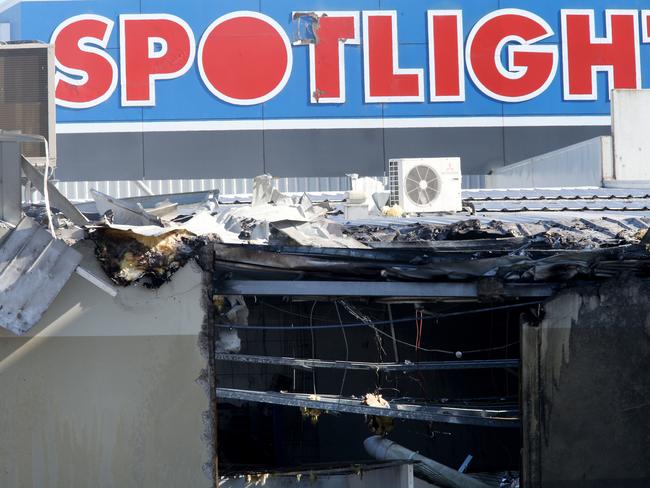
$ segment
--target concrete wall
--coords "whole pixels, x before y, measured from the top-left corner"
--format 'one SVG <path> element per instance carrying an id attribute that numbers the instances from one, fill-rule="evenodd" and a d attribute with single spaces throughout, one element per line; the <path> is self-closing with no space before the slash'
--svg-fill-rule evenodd
<path id="1" fill-rule="evenodd" d="M 539 326 L 524 325 L 522 340 L 522 406 L 524 441 L 524 486 L 531 488 L 549 487 L 558 488 L 638 488 L 650 486 L 650 348 L 650 282 L 622 280 L 595 287 L 567 291 L 546 305 L 546 316 Z"/>
<path id="2" fill-rule="evenodd" d="M 0 486 L 4 488 L 189 487 L 212 486 L 202 467 L 210 461 L 210 451 L 202 437 L 204 430 L 202 415 L 209 407 L 208 397 L 196 380 L 207 363 L 199 353 L 198 336 L 204 319 L 202 273 L 191 264 L 176 274 L 171 283 L 156 291 L 133 287 L 121 290 L 117 298 L 113 299 L 75 274 L 30 336 L 18 339 L 0 331 Z M 101 275 L 90 249 L 86 249 L 88 268 Z"/>

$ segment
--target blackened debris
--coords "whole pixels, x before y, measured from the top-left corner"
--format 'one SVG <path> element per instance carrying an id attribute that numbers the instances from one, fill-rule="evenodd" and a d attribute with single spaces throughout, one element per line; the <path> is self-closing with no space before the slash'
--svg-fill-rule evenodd
<path id="1" fill-rule="evenodd" d="M 403 243 L 441 241 L 453 241 L 504 238 L 515 237 L 519 234 L 499 222 L 493 222 L 488 225 L 483 225 L 479 220 L 471 219 L 448 225 L 436 225 L 419 223 L 408 225 L 391 227 L 379 226 L 365 226 L 351 227 L 347 229 L 347 234 L 362 242 L 390 242 Z"/>
<path id="2" fill-rule="evenodd" d="M 48 227 L 49 219 L 47 212 L 44 205 L 29 205 L 23 207 L 23 211 L 27 217 L 30 217 L 43 227 Z M 69 229 L 75 226 L 73 222 L 66 218 L 64 214 L 55 208 L 51 209 L 52 222 L 54 229 Z"/>
<path id="3" fill-rule="evenodd" d="M 346 235 L 375 248 L 378 244 L 398 247 L 408 244 L 421 244 L 441 242 L 454 242 L 465 248 L 468 241 L 483 242 L 485 248 L 489 247 L 489 243 L 504 242 L 509 239 L 523 239 L 528 247 L 540 249 L 571 250 L 591 250 L 638 243 L 645 235 L 636 228 L 627 226 L 622 222 L 611 222 L 604 219 L 589 221 L 582 219 L 567 220 L 566 222 L 542 221 L 535 223 L 516 224 L 497 221 L 482 222 L 476 218 L 447 225 L 424 223 L 408 223 L 404 224 L 348 226 L 345 230 Z"/>
<path id="4" fill-rule="evenodd" d="M 206 241 L 183 230 L 173 230 L 158 236 L 145 236 L 133 232 L 108 228 L 102 228 L 91 231 L 90 237 L 96 245 L 95 253 L 102 267 L 109 277 L 118 285 L 125 286 L 137 282 L 149 288 L 158 288 L 169 281 L 173 275 L 191 259 L 196 256 Z"/>

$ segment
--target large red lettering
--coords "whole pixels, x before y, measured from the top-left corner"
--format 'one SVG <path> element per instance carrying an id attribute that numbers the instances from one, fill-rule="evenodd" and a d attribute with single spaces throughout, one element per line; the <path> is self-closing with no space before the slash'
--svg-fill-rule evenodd
<path id="1" fill-rule="evenodd" d="M 55 47 L 55 55 L 57 71 L 55 79 L 55 95 L 57 104 L 64 107 L 80 109 L 94 107 L 106 101 L 115 91 L 117 84 L 117 65 L 113 58 L 105 51 L 114 25 L 113 21 L 101 16 L 93 15 L 78 15 L 67 20 L 58 26 L 52 35 L 51 42 Z"/>
<path id="2" fill-rule="evenodd" d="M 221 100 L 237 105 L 253 105 L 263 103 L 275 97 L 286 85 L 291 74 L 293 61 L 291 46 L 288 36 L 277 22 L 268 16 L 256 12 L 238 11 L 221 17 L 210 25 L 200 41 L 198 59 L 200 75 L 207 88 Z"/>
<path id="3" fill-rule="evenodd" d="M 429 70 L 430 74 L 430 101 L 435 102 L 465 101 L 465 82 L 463 44 L 462 10 L 429 10 L 428 15 Z"/>
<path id="4" fill-rule="evenodd" d="M 530 100 L 541 94 L 550 86 L 557 71 L 558 61 L 558 47 L 551 45 L 535 44 L 555 34 L 549 24 L 533 13 L 518 9 L 502 9 L 487 15 L 476 24 L 469 36 L 466 49 L 468 71 L 473 81 L 482 92 L 494 99 L 506 102 L 518 102 Z M 501 59 L 503 50 L 507 51 L 508 67 L 504 66 Z"/>
<path id="5" fill-rule="evenodd" d="M 650 10 L 643 10 L 641 15 L 642 17 L 642 33 L 643 31 L 642 41 L 645 43 L 650 43 Z"/>
<path id="6" fill-rule="evenodd" d="M 367 103 L 424 102 L 423 69 L 399 69 L 398 47 L 397 16 L 396 11 L 363 11 L 364 46 L 364 65 L 365 99 Z"/>
<path id="7" fill-rule="evenodd" d="M 345 103 L 346 99 L 345 55 L 344 45 L 360 45 L 359 28 L 359 12 L 340 12 L 328 11 L 326 12 L 316 12 L 317 20 L 314 25 L 315 39 L 309 43 L 310 85 L 311 103 Z M 303 45 L 303 41 L 296 41 L 293 45 Z M 302 14 L 294 12 L 293 18 Z"/>
<path id="8" fill-rule="evenodd" d="M 564 99 L 569 100 L 597 100 L 597 72 L 608 72 L 608 89 L 637 89 L 641 87 L 641 75 L 638 40 L 639 39 L 638 10 L 606 10 L 606 37 L 596 38 L 594 10 L 562 10 L 562 23 L 564 78 Z"/>
<path id="9" fill-rule="evenodd" d="M 155 84 L 157 80 L 167 80 L 180 77 L 190 69 L 195 59 L 195 39 L 192 31 L 185 21 L 175 16 L 166 14 L 129 14 L 120 16 L 122 95 L 122 106 L 155 106 Z"/>

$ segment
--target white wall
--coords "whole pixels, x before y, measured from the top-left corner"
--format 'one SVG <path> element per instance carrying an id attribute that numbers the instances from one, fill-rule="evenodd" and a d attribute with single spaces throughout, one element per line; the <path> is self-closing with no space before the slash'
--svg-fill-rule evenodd
<path id="1" fill-rule="evenodd" d="M 612 127 L 614 138 L 614 151 L 615 179 L 619 181 L 629 181 L 650 180 L 650 90 L 614 90 L 612 100 Z"/>
<path id="2" fill-rule="evenodd" d="M 546 188 L 569 187 L 600 187 L 604 181 L 612 178 L 613 169 L 612 154 L 612 138 L 608 136 L 603 136 L 586 141 L 514 164 L 494 170 L 492 174 L 486 177 L 486 183 L 489 188 Z"/>
<path id="3" fill-rule="evenodd" d="M 209 406 L 208 398 L 196 380 L 205 364 L 197 344 L 204 316 L 202 305 L 202 273 L 191 264 L 176 274 L 171 283 L 156 291 L 133 287 L 122 289 L 115 300 L 75 274 L 29 337 L 17 338 L 0 331 L 0 486 L 4 488 L 187 487 L 211 486 L 202 469 L 210 460 L 210 452 L 202 437 L 204 430 L 202 414 Z M 86 249 L 86 267 L 101 275 L 91 249 Z"/>

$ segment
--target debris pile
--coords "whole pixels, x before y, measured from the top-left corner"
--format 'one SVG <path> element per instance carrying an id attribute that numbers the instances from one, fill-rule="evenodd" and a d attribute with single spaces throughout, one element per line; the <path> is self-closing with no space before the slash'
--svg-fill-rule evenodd
<path id="1" fill-rule="evenodd" d="M 471 241 L 509 239 L 518 239 L 537 249 L 592 249 L 639 243 L 644 236 L 647 228 L 643 230 L 607 219 L 596 221 L 587 221 L 583 219 L 572 219 L 564 222 L 558 221 L 541 221 L 530 223 L 506 223 L 494 220 L 486 222 L 473 218 L 449 224 L 409 223 L 403 225 L 398 221 L 389 225 L 350 225 L 345 230 L 346 235 L 372 247 L 376 244 L 399 245 L 411 243 L 425 243 L 449 241 Z"/>
<path id="2" fill-rule="evenodd" d="M 215 295 L 212 299 L 216 314 L 218 323 L 226 325 L 241 326 L 248 324 L 249 310 L 243 297 L 241 296 L 227 296 Z M 218 353 L 238 353 L 241 349 L 241 341 L 236 329 L 229 329 L 221 328 L 218 334 L 218 338 L 215 344 L 215 351 Z"/>
<path id="3" fill-rule="evenodd" d="M 221 230 L 217 233 L 221 242 L 232 244 L 285 245 L 294 246 L 368 249 L 365 245 L 345 235 L 343 225 L 335 223 L 327 217 L 340 212 L 327 202 L 314 204 L 306 193 L 299 197 L 291 197 L 283 194 L 273 187 L 272 179 L 268 174 L 255 178 L 252 204 L 248 206 L 235 206 L 225 209 L 217 215 L 216 222 Z"/>

